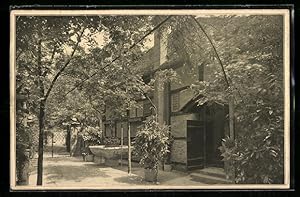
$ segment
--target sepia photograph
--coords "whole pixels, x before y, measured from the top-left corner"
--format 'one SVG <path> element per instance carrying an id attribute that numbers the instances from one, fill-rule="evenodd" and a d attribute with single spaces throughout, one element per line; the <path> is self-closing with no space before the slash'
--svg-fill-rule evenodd
<path id="1" fill-rule="evenodd" d="M 88 190 L 185 189 L 290 189 L 290 9 L 243 9 L 136 9 L 60 10 L 11 10 L 10 17 L 10 190 Z"/>

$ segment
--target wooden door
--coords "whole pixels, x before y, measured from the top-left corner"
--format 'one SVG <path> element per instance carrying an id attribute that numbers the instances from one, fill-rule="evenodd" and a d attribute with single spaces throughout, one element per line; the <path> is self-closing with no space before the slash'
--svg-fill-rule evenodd
<path id="1" fill-rule="evenodd" d="M 187 162 L 188 170 L 199 169 L 200 169 L 204 168 L 205 164 L 205 146 L 206 142 L 205 131 L 205 125 L 203 121 L 187 120 Z"/>

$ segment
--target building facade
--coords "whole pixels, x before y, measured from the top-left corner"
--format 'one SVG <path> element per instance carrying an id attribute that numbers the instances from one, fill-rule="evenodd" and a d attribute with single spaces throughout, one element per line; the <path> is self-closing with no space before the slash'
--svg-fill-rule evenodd
<path id="1" fill-rule="evenodd" d="M 158 121 L 165 124 L 170 125 L 172 135 L 174 139 L 171 151 L 171 162 L 174 169 L 185 171 L 213 166 L 220 167 L 224 167 L 218 147 L 221 145 L 221 141 L 228 132 L 228 107 L 217 104 L 198 106 L 197 101 L 200 95 L 195 95 L 194 91 L 190 88 L 191 84 L 200 81 L 210 80 L 212 74 L 217 68 L 213 65 L 206 65 L 202 63 L 198 65 L 189 65 L 189 62 L 185 61 L 184 57 L 177 54 L 175 58 L 168 42 L 168 33 L 159 30 L 154 33 L 154 45 L 145 55 L 141 62 L 145 81 L 149 80 L 164 69 L 172 68 L 177 74 L 180 81 L 176 82 L 162 82 L 156 79 L 155 86 L 155 91 L 150 97 L 157 109 Z M 130 124 L 130 134 L 133 141 L 138 128 L 148 116 L 152 115 L 151 104 L 149 100 L 145 99 L 137 101 L 139 107 L 129 110 L 129 120 L 117 121 L 103 120 L 104 135 L 107 137 L 121 137 L 121 130 L 123 130 L 124 144 L 127 144 L 127 140 L 128 124 Z M 107 113 L 109 113 L 109 106 L 107 106 Z"/>

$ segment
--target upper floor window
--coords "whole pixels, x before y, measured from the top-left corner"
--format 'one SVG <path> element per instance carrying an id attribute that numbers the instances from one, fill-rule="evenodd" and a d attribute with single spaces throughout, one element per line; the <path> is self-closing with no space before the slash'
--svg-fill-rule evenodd
<path id="1" fill-rule="evenodd" d="M 204 81 L 204 63 L 202 63 L 198 65 L 198 80 L 200 81 Z"/>
<path id="2" fill-rule="evenodd" d="M 137 117 L 137 108 L 133 107 L 134 108 L 131 108 L 129 112 L 129 116 L 130 118 L 134 118 Z"/>

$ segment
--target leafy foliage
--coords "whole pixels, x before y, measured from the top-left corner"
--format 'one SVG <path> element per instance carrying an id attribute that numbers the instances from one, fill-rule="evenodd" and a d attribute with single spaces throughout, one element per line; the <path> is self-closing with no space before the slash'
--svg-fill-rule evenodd
<path id="1" fill-rule="evenodd" d="M 86 145 L 99 145 L 103 143 L 103 131 L 98 127 L 93 127 L 87 126 L 81 133 L 82 137 Z"/>
<path id="2" fill-rule="evenodd" d="M 279 138 L 276 136 L 272 136 L 272 134 L 267 134 L 264 132 L 256 132 L 256 135 L 251 136 L 251 142 L 249 142 L 249 136 L 237 138 L 235 141 L 229 138 L 224 139 L 220 148 L 224 161 L 230 162 L 235 168 L 236 175 L 235 180 L 236 183 L 261 184 L 261 183 L 268 184 L 273 183 L 278 184 L 283 182 L 283 154 L 281 150 L 280 144 L 273 143 Z M 245 143 L 251 143 L 251 146 Z"/>
<path id="3" fill-rule="evenodd" d="M 196 83 L 191 86 L 195 93 L 202 96 L 198 101 L 199 106 L 200 104 L 216 102 L 227 106 L 230 95 L 234 97 L 234 105 L 235 127 L 236 137 L 235 142 L 230 142 L 226 139 L 221 148 L 223 155 L 225 161 L 233 162 L 236 172 L 236 183 L 283 183 L 283 160 L 284 156 L 283 135 L 283 57 L 283 29 L 282 16 L 235 16 L 227 17 L 223 17 L 211 17 L 198 19 L 204 26 L 208 34 L 212 39 L 223 62 L 227 76 L 231 85 L 228 87 L 225 82 L 223 73 L 217 69 L 218 65 L 214 58 L 205 60 L 207 70 L 208 69 L 216 68 L 212 76 L 208 76 L 205 81 L 201 81 Z M 199 58 L 194 58 L 190 55 L 190 62 L 196 62 Z"/>
<path id="4" fill-rule="evenodd" d="M 146 121 L 142 128 L 140 128 L 137 132 L 134 144 L 134 153 L 140 160 L 140 164 L 144 166 L 144 168 L 157 169 L 158 165 L 160 161 L 164 161 L 166 157 L 170 150 L 169 151 L 170 140 L 169 135 L 170 135 L 169 131 L 169 127 L 165 125 L 160 125 L 156 122 L 154 117 L 152 117 Z"/>
<path id="5" fill-rule="evenodd" d="M 106 137 L 105 139 L 104 137 L 104 142 L 105 146 L 109 147 L 118 146 L 120 145 L 121 141 L 118 137 Z"/>
<path id="6" fill-rule="evenodd" d="M 58 125 L 65 120 L 69 120 L 73 115 L 80 116 L 81 119 L 88 120 L 86 109 L 98 109 L 93 104 L 83 108 L 84 112 L 82 114 L 82 108 L 77 108 L 77 111 L 72 111 L 70 106 L 67 113 L 63 110 L 67 109 L 58 104 L 64 101 L 72 101 L 73 98 L 66 99 L 66 92 L 75 86 L 81 91 L 84 87 L 83 81 L 95 73 L 100 73 L 99 78 L 95 77 L 95 81 L 88 83 L 89 87 L 85 89 L 87 94 L 82 94 L 82 99 L 88 99 L 91 103 L 96 100 L 101 101 L 103 95 L 95 99 L 95 91 L 91 91 L 101 80 L 102 76 L 108 76 L 107 80 L 112 81 L 117 75 L 112 74 L 122 70 L 120 65 L 128 65 L 130 61 L 115 62 L 109 66 L 113 59 L 122 54 L 139 38 L 140 32 L 145 32 L 150 26 L 148 22 L 151 18 L 147 16 L 134 16 L 130 17 L 116 16 L 61 16 L 57 17 L 53 16 L 17 16 L 16 21 L 16 39 L 17 88 L 22 93 L 27 94 L 30 111 L 38 117 L 41 135 L 52 120 L 47 120 L 46 116 L 57 120 L 54 124 Z M 38 164 L 38 184 L 42 185 L 42 157 L 39 155 Z M 93 118 L 101 119 L 102 112 L 101 107 L 99 111 L 93 110 L 96 114 Z M 99 35 L 103 35 L 105 42 L 101 44 L 96 41 Z M 131 51 L 139 53 L 143 42 Z M 129 53 L 125 56 L 132 58 L 137 55 L 134 53 Z M 81 102 L 75 105 L 80 106 Z M 40 136 L 39 140 L 42 141 Z"/>

